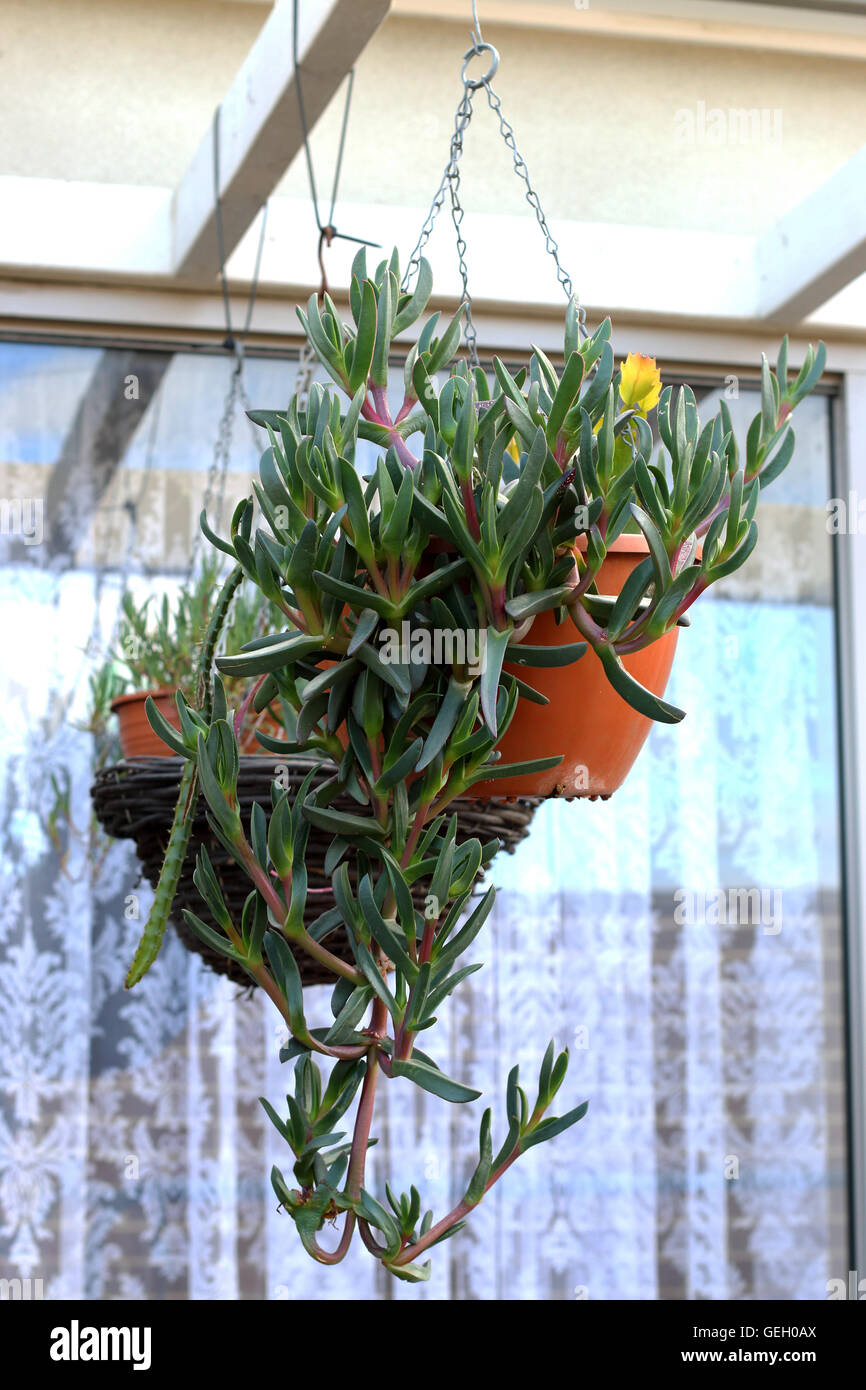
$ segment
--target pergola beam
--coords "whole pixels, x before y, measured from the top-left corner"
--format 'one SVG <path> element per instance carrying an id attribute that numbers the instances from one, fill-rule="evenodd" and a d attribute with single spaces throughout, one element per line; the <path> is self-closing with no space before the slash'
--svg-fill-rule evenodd
<path id="1" fill-rule="evenodd" d="M 799 323 L 866 271 L 866 146 L 759 238 L 756 249 L 760 318 L 786 324 Z"/>
<path id="2" fill-rule="evenodd" d="M 173 191 L 0 176 L 0 204 L 16 208 L 16 217 L 0 223 L 0 329 L 27 332 L 31 322 L 117 325 L 130 321 L 158 334 L 163 327 L 208 334 L 224 330 L 223 308 L 214 276 L 196 285 L 175 279 L 170 260 L 170 211 Z M 755 328 L 776 337 L 781 321 L 766 319 L 768 287 L 787 248 L 774 248 L 775 263 L 767 261 L 768 236 L 761 241 L 762 282 L 758 275 L 758 237 L 733 233 L 556 221 L 552 229 L 584 303 L 594 316 L 608 312 L 645 321 Z M 483 251 L 472 264 L 471 287 L 480 308 L 491 307 L 496 314 L 561 312 L 563 297 L 534 218 L 520 215 L 468 212 L 463 227 L 468 242 Z M 309 200 L 275 196 L 270 201 L 268 232 L 255 317 L 256 333 L 286 333 L 286 300 L 305 299 L 320 280 L 313 215 Z M 835 277 L 822 304 L 823 290 L 814 293 L 814 314 L 823 332 L 840 331 L 861 341 L 866 331 L 866 278 L 854 260 Z M 413 246 L 427 209 L 420 207 L 340 203 L 340 222 L 385 248 Z M 455 303 L 462 291 L 450 228 L 444 221 L 425 249 L 434 271 L 438 308 Z M 258 237 L 253 225 L 229 262 L 234 320 L 240 323 L 256 259 Z M 337 241 L 327 255 L 328 280 L 337 295 L 346 293 L 355 247 Z M 827 207 L 825 242 L 829 243 L 835 212 Z M 803 319 L 791 312 L 782 327 L 795 329 Z M 831 292 L 849 276 L 855 278 L 839 292 Z"/>
<path id="3" fill-rule="evenodd" d="M 224 99 L 220 111 L 220 193 L 226 258 L 231 254 L 301 148 L 303 140 L 293 59 L 293 0 L 278 0 Z M 390 8 L 390 0 L 302 0 L 298 16 L 298 50 L 304 108 L 309 129 L 318 120 Z M 211 127 L 203 139 L 192 162 L 175 193 L 172 205 L 173 272 L 181 279 L 211 279 L 219 270 L 214 191 L 214 133 Z"/>

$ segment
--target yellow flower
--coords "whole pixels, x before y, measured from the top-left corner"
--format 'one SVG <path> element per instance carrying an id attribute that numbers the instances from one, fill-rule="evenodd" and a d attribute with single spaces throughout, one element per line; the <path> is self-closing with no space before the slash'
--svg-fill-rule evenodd
<path id="1" fill-rule="evenodd" d="M 621 400 L 626 407 L 635 408 L 644 416 L 657 405 L 661 391 L 661 375 L 654 358 L 638 353 L 630 353 L 622 365 L 620 389 Z"/>

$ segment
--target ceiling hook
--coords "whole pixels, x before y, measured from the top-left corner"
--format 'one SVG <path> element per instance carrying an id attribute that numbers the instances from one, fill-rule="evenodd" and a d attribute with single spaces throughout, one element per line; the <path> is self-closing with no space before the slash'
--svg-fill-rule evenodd
<path id="1" fill-rule="evenodd" d="M 477 7 L 477 0 L 472 0 L 473 29 L 471 33 L 473 43 L 476 48 L 483 45 L 483 41 Z"/>
<path id="2" fill-rule="evenodd" d="M 330 247 L 334 238 L 337 234 L 335 227 L 330 223 L 321 228 L 318 245 L 318 260 L 321 273 L 321 281 L 318 293 L 318 300 L 321 305 L 329 288 L 327 279 L 323 253 L 325 246 Z"/>

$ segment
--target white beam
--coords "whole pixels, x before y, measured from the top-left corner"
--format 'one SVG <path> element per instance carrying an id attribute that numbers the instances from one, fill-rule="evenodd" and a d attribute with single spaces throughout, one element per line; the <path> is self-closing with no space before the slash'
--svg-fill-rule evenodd
<path id="1" fill-rule="evenodd" d="M 81 320 L 80 302 L 92 304 L 94 321 L 124 322 L 123 293 L 145 289 L 159 307 L 155 323 L 170 322 L 211 331 L 211 311 L 222 313 L 216 280 L 177 280 L 171 267 L 171 190 L 0 176 L 0 205 L 14 208 L 16 216 L 0 220 L 0 316 L 5 322 L 64 318 L 66 303 L 76 305 L 70 317 Z M 737 234 L 553 221 L 552 229 L 592 320 L 609 311 L 615 318 L 762 332 L 777 325 L 759 314 L 757 238 Z M 470 284 L 480 312 L 497 316 L 560 314 L 564 299 L 535 220 L 529 216 L 466 213 Z M 304 301 L 319 282 L 314 221 L 310 202 L 276 196 L 271 201 L 253 332 L 288 332 L 285 303 Z M 413 245 L 427 209 L 341 203 L 341 222 L 383 247 L 368 254 L 372 264 L 396 244 L 404 259 Z M 801 325 L 804 333 L 842 334 L 856 342 L 866 339 L 866 272 L 824 303 Z M 459 300 L 460 287 L 451 222 L 442 217 L 426 250 L 435 274 L 437 305 L 445 308 Z M 235 322 L 242 319 L 259 239 L 253 226 L 242 239 L 227 265 Z M 338 240 L 326 254 L 327 275 L 336 295 L 344 295 L 356 246 Z"/>
<path id="2" fill-rule="evenodd" d="M 230 255 L 303 145 L 293 56 L 293 0 L 278 0 L 220 107 L 220 188 L 226 256 Z M 303 99 L 308 127 L 312 129 L 390 8 L 390 0 L 299 0 L 298 49 Z M 172 209 L 173 265 L 178 277 L 199 279 L 213 277 L 219 270 L 214 201 L 213 132 L 209 129 L 175 194 Z"/>
<path id="3" fill-rule="evenodd" d="M 736 234 L 551 220 L 551 232 L 558 243 L 562 263 L 574 278 L 574 289 L 585 305 L 601 312 L 663 313 L 673 318 L 744 320 L 755 313 L 754 238 Z M 468 212 L 463 220 L 471 294 L 480 307 L 546 308 L 558 313 L 566 301 L 534 216 Z M 262 286 L 283 285 L 290 294 L 317 284 L 319 278 L 314 231 L 309 203 L 275 197 L 269 208 L 268 239 L 262 262 Z M 426 209 L 345 202 L 340 210 L 346 226 L 382 247 L 368 252 L 368 264 L 374 265 L 397 245 L 404 265 L 424 220 Z M 443 212 L 424 253 L 432 266 L 437 303 L 456 302 L 462 293 L 452 224 Z M 346 292 L 357 245 L 336 241 L 325 258 L 328 280 L 337 292 Z M 253 230 L 242 241 L 228 268 L 235 283 L 249 283 L 258 241 Z M 291 259 L 277 250 L 292 245 Z"/>
<path id="4" fill-rule="evenodd" d="M 759 288 L 759 315 L 772 322 L 798 323 L 866 271 L 866 146 L 758 239 L 756 254 Z"/>
<path id="5" fill-rule="evenodd" d="M 0 203 L 6 214 L 0 220 L 0 264 L 11 274 L 105 278 L 110 277 L 167 277 L 171 275 L 171 190 L 160 188 L 0 174 Z"/>

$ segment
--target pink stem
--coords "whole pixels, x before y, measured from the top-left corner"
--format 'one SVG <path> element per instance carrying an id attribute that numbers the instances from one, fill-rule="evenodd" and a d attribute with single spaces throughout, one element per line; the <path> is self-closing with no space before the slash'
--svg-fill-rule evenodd
<path id="1" fill-rule="evenodd" d="M 574 602 L 567 608 L 572 621 L 582 636 L 586 638 L 593 646 L 606 644 L 607 639 L 604 629 L 590 616 L 579 602 Z"/>
<path id="2" fill-rule="evenodd" d="M 468 1203 L 464 1198 L 447 1216 L 430 1228 L 428 1232 L 413 1245 L 404 1249 L 392 1262 L 398 1266 L 410 1263 L 437 1239 L 471 1211 L 479 1203 Z M 515 1146 L 513 1151 L 490 1177 L 484 1188 L 482 1198 L 519 1156 L 519 1147 Z"/>
<path id="3" fill-rule="evenodd" d="M 286 916 L 286 907 L 268 876 L 260 866 L 244 836 L 240 834 L 236 843 L 249 876 L 269 907 L 276 920 L 282 924 Z M 304 932 L 291 937 L 303 950 L 331 971 L 345 978 L 355 985 L 363 985 L 365 977 L 334 955 Z"/>
<path id="4" fill-rule="evenodd" d="M 339 1244 L 333 1252 L 325 1251 L 319 1246 L 318 1241 L 313 1241 L 314 1249 L 313 1256 L 317 1262 L 327 1265 L 335 1265 L 342 1261 L 349 1249 L 356 1220 L 354 1213 L 347 1211 L 342 1235 Z"/>
<path id="5" fill-rule="evenodd" d="M 385 387 L 370 386 L 369 390 L 375 410 L 365 414 L 365 418 L 371 419 L 389 431 L 390 441 L 404 466 L 413 471 L 418 465 L 419 461 L 406 444 L 395 425 L 404 417 L 402 410 L 396 422 L 392 420 Z"/>
<path id="6" fill-rule="evenodd" d="M 378 1050 L 374 1047 L 369 1050 L 366 1071 L 362 1085 L 362 1090 L 354 1128 L 346 1186 L 349 1196 L 355 1200 L 359 1199 L 363 1184 L 367 1149 L 372 1121 L 378 1071 Z"/>
<path id="7" fill-rule="evenodd" d="M 267 679 L 267 672 L 257 679 L 245 697 L 234 716 L 233 729 L 236 739 L 238 738 L 250 706 L 259 690 Z"/>
<path id="8" fill-rule="evenodd" d="M 462 479 L 461 484 L 461 491 L 464 504 L 464 509 L 471 536 L 477 541 L 480 537 L 480 528 L 475 501 L 470 479 Z"/>

